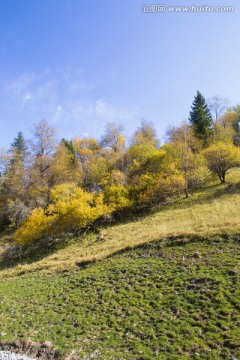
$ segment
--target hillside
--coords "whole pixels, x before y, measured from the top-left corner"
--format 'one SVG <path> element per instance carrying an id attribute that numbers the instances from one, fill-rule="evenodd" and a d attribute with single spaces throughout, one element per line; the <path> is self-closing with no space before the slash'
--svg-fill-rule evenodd
<path id="1" fill-rule="evenodd" d="M 81 359 L 226 359 L 240 359 L 240 289 L 239 285 L 240 267 L 240 254 L 239 241 L 240 227 L 239 218 L 240 208 L 238 183 L 240 176 L 240 170 L 234 170 L 229 175 L 227 184 L 218 185 L 215 179 L 188 199 L 180 199 L 172 203 L 154 209 L 144 216 L 135 218 L 122 224 L 113 224 L 100 228 L 100 234 L 89 234 L 75 238 L 60 239 L 51 244 L 45 252 L 39 248 L 31 248 L 19 258 L 6 259 L 5 254 L 9 245 L 7 235 L 2 239 L 0 271 L 1 325 L 0 342 L 5 344 L 17 341 L 19 345 L 24 341 L 50 344 L 58 350 L 58 356 L 70 356 Z"/>

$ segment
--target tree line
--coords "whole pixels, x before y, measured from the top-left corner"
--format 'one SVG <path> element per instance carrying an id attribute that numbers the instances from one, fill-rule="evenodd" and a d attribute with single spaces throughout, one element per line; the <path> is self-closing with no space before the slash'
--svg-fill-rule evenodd
<path id="1" fill-rule="evenodd" d="M 128 211 L 158 204 L 183 194 L 187 197 L 212 173 L 218 176 L 221 183 L 225 183 L 227 171 L 231 168 L 240 165 L 240 105 L 228 109 L 226 100 L 218 96 L 213 97 L 207 102 L 198 90 L 193 102 L 188 121 L 169 129 L 167 142 L 160 146 L 155 130 L 149 122 L 143 121 L 133 135 L 128 145 L 123 134 L 123 127 L 114 123 L 108 123 L 100 141 L 93 138 L 75 138 L 70 140 L 64 139 L 57 143 L 54 129 L 44 119 L 34 126 L 32 138 L 26 141 L 22 132 L 18 133 L 11 144 L 9 150 L 1 154 L 0 211 L 0 225 L 2 229 L 9 228 L 14 230 L 14 240 L 20 244 L 27 244 L 45 237 L 71 232 L 81 228 L 101 217 L 106 218 L 119 211 Z"/>

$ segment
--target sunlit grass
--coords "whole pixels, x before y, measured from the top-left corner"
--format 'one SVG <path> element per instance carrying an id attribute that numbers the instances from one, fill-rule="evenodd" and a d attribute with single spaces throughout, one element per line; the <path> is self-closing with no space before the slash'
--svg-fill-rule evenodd
<path id="1" fill-rule="evenodd" d="M 26 264 L 24 262 L 16 266 L 0 271 L 0 277 L 13 276 L 27 272 L 34 272 L 40 270 L 49 273 L 66 269 L 74 269 L 82 263 L 91 262 L 103 259 L 126 248 L 133 248 L 141 244 L 159 240 L 163 241 L 171 237 L 186 236 L 186 237 L 195 235 L 205 237 L 224 234 L 232 235 L 240 233 L 240 223 L 239 219 L 240 209 L 240 196 L 235 185 L 229 188 L 229 184 L 223 185 L 217 185 L 216 181 L 204 187 L 189 199 L 183 199 L 170 206 L 161 207 L 156 211 L 152 211 L 146 216 L 138 219 L 132 222 L 114 225 L 101 229 L 101 241 L 99 241 L 96 234 L 90 234 L 86 237 L 79 237 L 63 249 L 58 250 L 54 253 L 49 255 L 38 261 Z M 240 171 L 238 169 L 231 172 L 228 177 L 232 182 L 237 183 L 240 177 Z"/>
<path id="2" fill-rule="evenodd" d="M 124 223 L 113 224 L 100 228 L 100 234 L 89 233 L 85 236 L 60 238 L 52 249 L 30 248 L 22 257 L 4 262 L 3 254 L 11 246 L 10 235 L 2 236 L 0 247 L 1 266 L 0 277 L 0 344 L 36 342 L 41 344 L 47 342 L 59 351 L 57 359 L 71 359 L 70 354 L 74 354 L 73 359 L 85 359 L 114 360 L 118 359 L 133 360 L 205 359 L 210 360 L 240 359 L 240 283 L 240 253 L 239 244 L 240 224 L 239 220 L 240 208 L 240 197 L 238 185 L 240 170 L 233 170 L 227 179 L 236 185 L 218 185 L 216 179 L 205 185 L 188 199 L 182 198 L 170 203 L 158 207 L 141 217 L 135 216 Z"/>

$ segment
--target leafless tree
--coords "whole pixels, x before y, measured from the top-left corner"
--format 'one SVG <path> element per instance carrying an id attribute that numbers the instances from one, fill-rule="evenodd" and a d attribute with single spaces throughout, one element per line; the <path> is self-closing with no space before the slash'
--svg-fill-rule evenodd
<path id="1" fill-rule="evenodd" d="M 213 120 L 217 121 L 219 118 L 219 117 L 223 115 L 229 104 L 229 100 L 226 98 L 224 98 L 219 95 L 215 95 L 215 96 L 210 97 L 207 101 L 209 107 L 215 119 Z"/>

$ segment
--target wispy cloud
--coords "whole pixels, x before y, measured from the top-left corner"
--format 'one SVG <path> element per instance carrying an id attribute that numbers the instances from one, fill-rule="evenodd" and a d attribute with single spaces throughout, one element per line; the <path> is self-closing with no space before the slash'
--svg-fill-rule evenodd
<path id="1" fill-rule="evenodd" d="M 47 69 L 41 73 L 30 72 L 19 75 L 17 78 L 11 79 L 4 81 L 4 87 L 5 93 L 12 105 L 13 103 L 17 107 L 18 111 L 27 110 L 42 109 L 44 104 L 44 111 L 47 111 L 48 115 L 52 115 L 59 103 L 65 102 L 76 101 L 89 95 L 89 92 L 93 91 L 99 85 L 105 81 L 102 78 L 98 77 L 92 80 L 86 80 L 85 74 L 83 69 L 79 68 L 66 67 L 66 68 L 53 71 Z"/>
<path id="2" fill-rule="evenodd" d="M 49 76 L 48 71 L 43 71 L 45 72 L 39 74 L 32 72 L 25 73 L 18 76 L 17 78 L 4 81 L 4 86 L 5 94 L 8 99 L 9 106 L 12 110 L 13 106 L 17 112 L 29 111 L 31 114 L 41 108 L 43 104 L 50 104 L 56 96 L 56 82 L 53 76 Z"/>
<path id="3" fill-rule="evenodd" d="M 110 121 L 123 123 L 132 121 L 140 118 L 140 109 L 136 106 L 120 103 L 114 103 L 101 96 L 101 89 L 102 85 L 107 86 L 108 81 L 116 76 L 116 72 L 112 76 L 112 72 L 109 73 L 109 78 L 105 78 L 98 76 L 92 79 L 87 78 L 83 69 L 79 68 L 66 67 L 66 68 L 53 71 L 47 69 L 41 73 L 30 72 L 19 75 L 17 78 L 9 79 L 4 82 L 4 94 L 8 101 L 8 118 L 13 117 L 23 120 L 31 124 L 45 118 L 51 123 L 55 125 L 61 135 L 65 134 L 69 137 L 76 136 L 76 132 L 84 135 L 88 134 L 95 137 L 104 130 L 106 123 Z"/>

